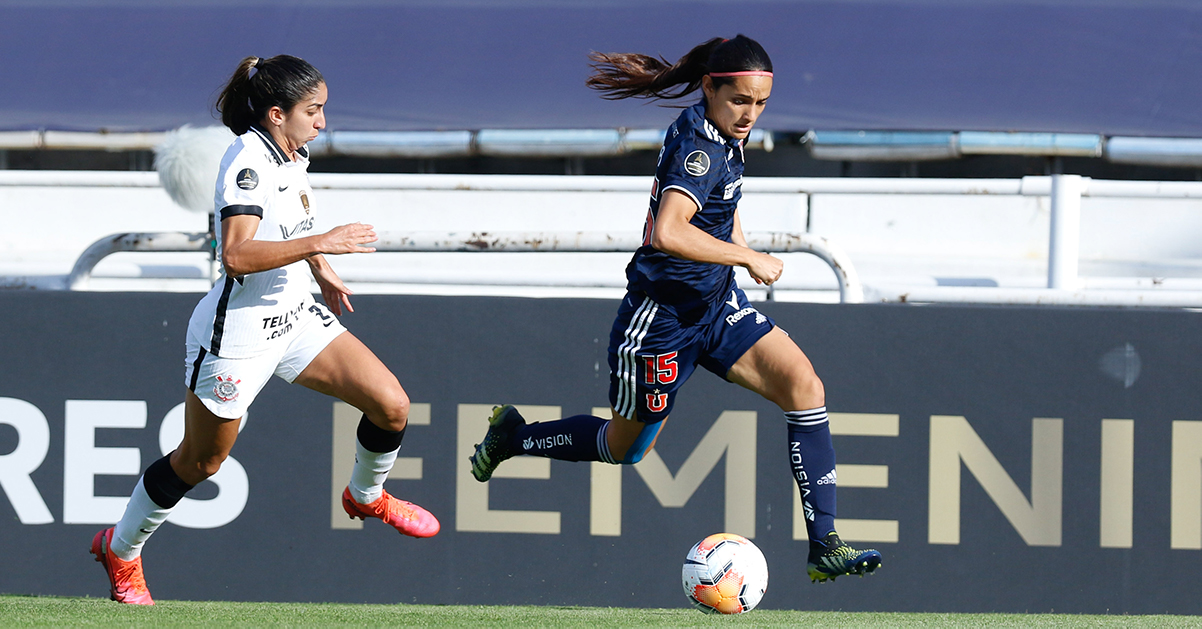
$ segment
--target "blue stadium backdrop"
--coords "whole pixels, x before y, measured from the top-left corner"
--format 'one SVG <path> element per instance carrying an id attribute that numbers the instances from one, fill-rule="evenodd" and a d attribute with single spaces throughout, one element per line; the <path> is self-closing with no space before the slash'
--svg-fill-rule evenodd
<path id="1" fill-rule="evenodd" d="M 645 606 L 684 607 L 679 568 L 688 547 L 709 533 L 726 530 L 752 536 L 768 557 L 771 579 L 762 607 L 825 610 L 1202 613 L 1196 586 L 1202 579 L 1202 405 L 1198 384 L 1202 351 L 1196 313 L 1179 311 L 763 304 L 807 351 L 826 383 L 840 465 L 840 528 L 847 537 L 883 550 L 886 563 L 875 577 L 812 586 L 804 576 L 806 546 L 786 457 L 780 412 L 755 396 L 702 371 L 688 383 L 653 455 L 633 469 L 525 458 L 508 462 L 487 486 L 472 481 L 465 456 L 482 433 L 490 404 L 516 402 L 533 418 L 552 418 L 607 405 L 606 338 L 616 302 L 590 300 L 361 296 L 344 322 L 396 372 L 414 402 L 410 431 L 388 489 L 431 509 L 443 522 L 443 533 L 429 541 L 404 538 L 377 522 L 350 522 L 332 501 L 348 474 L 355 413 L 321 395 L 273 380 L 253 407 L 231 459 L 215 479 L 197 488 L 149 544 L 144 559 L 151 591 L 160 599 Z M 106 596 L 105 579 L 86 551 L 94 532 L 116 518 L 141 469 L 174 445 L 180 435 L 184 329 L 195 295 L 9 292 L 0 299 L 0 541 L 10 559 L 0 571 L 0 593 Z"/>

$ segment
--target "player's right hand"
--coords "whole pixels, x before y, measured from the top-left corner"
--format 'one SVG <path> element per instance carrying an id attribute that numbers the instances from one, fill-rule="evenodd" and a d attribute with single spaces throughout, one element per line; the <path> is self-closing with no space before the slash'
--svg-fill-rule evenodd
<path id="1" fill-rule="evenodd" d="M 375 247 L 366 247 L 362 245 L 378 240 L 374 230 L 373 226 L 360 223 L 353 223 L 337 227 L 326 233 L 322 249 L 322 253 L 333 254 L 360 253 L 367 253 L 376 251 Z"/>
<path id="2" fill-rule="evenodd" d="M 783 272 L 783 261 L 778 258 L 767 254 L 757 252 L 745 266 L 753 280 L 758 284 L 770 285 L 777 281 Z"/>

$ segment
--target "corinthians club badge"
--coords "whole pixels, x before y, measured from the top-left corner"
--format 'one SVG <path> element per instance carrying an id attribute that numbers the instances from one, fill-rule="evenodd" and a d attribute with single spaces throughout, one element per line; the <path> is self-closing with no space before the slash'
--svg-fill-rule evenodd
<path id="1" fill-rule="evenodd" d="M 241 382 L 240 379 L 236 379 L 232 376 L 221 377 L 220 375 L 216 377 L 217 383 L 214 388 L 214 395 L 220 400 L 224 402 L 231 402 L 237 399 L 239 392 L 237 386 Z"/>
<path id="2" fill-rule="evenodd" d="M 300 199 L 307 215 L 310 213 L 310 206 L 306 191 L 302 190 L 300 193 Z"/>

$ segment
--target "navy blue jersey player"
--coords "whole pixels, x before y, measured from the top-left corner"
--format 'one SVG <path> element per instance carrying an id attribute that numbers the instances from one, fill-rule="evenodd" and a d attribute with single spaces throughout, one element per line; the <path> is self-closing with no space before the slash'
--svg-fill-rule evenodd
<path id="1" fill-rule="evenodd" d="M 641 54 L 593 54 L 594 71 L 587 84 L 610 98 L 681 98 L 701 88 L 704 99 L 683 111 L 667 131 L 657 167 L 642 245 L 627 266 L 628 290 L 612 327 L 609 349 L 611 418 L 582 415 L 528 425 L 510 404 L 494 409 L 488 432 L 470 460 L 476 480 L 487 481 L 502 461 L 521 454 L 575 461 L 601 461 L 617 464 L 636 464 L 651 448 L 672 409 L 677 390 L 699 366 L 764 396 L 783 410 L 788 436 L 788 457 L 802 498 L 810 544 L 807 572 L 813 581 L 825 581 L 846 574 L 870 574 L 882 563 L 876 550 L 856 550 L 843 543 L 835 531 L 835 458 L 829 430 L 823 386 L 807 357 L 773 321 L 750 304 L 734 280 L 733 266 L 743 266 L 757 283 L 772 284 L 780 277 L 784 265 L 778 258 L 747 248 L 736 208 L 741 196 L 744 143 L 771 94 L 772 62 L 759 43 L 741 35 L 729 40 L 717 38 L 697 46 L 673 65 Z"/>

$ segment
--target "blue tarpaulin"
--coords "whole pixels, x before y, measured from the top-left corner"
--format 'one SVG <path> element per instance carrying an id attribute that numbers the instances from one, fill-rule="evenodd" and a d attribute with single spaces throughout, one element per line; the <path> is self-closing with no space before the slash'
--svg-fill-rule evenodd
<path id="1" fill-rule="evenodd" d="M 213 100 L 241 57 L 288 53 L 307 58 L 324 73 L 330 88 L 328 123 L 335 130 L 662 128 L 676 112 L 642 101 L 608 102 L 584 86 L 589 50 L 646 52 L 674 60 L 706 38 L 744 33 L 762 42 L 774 59 L 776 74 L 772 98 L 759 126 L 775 130 L 839 129 L 1069 132 L 1145 136 L 1202 137 L 1202 4 L 1165 0 L 811 0 L 468 0 L 416 1 L 352 0 L 296 1 L 0 0 L 0 130 L 34 129 L 136 131 L 214 124 Z"/>

